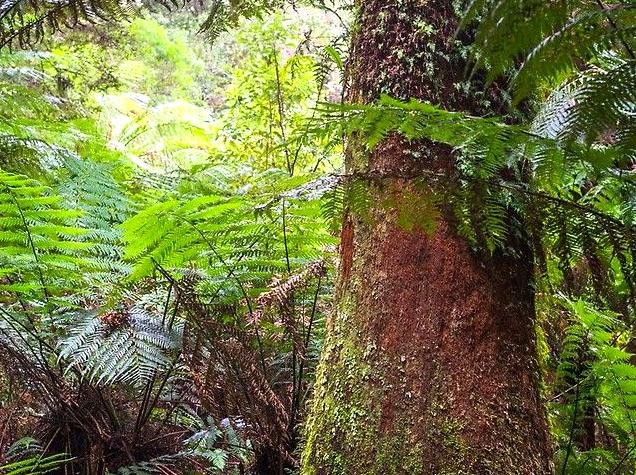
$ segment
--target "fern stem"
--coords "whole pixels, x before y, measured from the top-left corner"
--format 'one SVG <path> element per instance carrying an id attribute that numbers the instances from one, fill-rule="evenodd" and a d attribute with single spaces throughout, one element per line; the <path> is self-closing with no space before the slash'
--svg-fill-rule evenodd
<path id="1" fill-rule="evenodd" d="M 193 228 L 201 237 L 224 267 L 228 270 L 228 275 L 234 279 L 238 286 L 246 302 L 250 318 L 253 318 L 254 314 L 251 301 L 244 285 L 235 273 L 233 268 L 229 266 L 223 257 L 212 243 L 207 237 L 203 231 L 198 228 L 194 223 L 185 218 L 177 216 L 177 218 L 181 219 Z M 259 329 L 257 324 L 254 325 L 263 373 L 265 376 L 267 373 L 264 351 Z M 158 265 L 154 259 L 152 260 Z"/>
<path id="2" fill-rule="evenodd" d="M 171 281 L 169 283 L 168 293 L 164 307 L 164 309 L 162 317 L 162 327 L 166 325 L 165 324 L 167 316 L 169 310 L 169 306 L 171 295 L 173 289 L 174 283 L 175 282 Z"/>
<path id="3" fill-rule="evenodd" d="M 566 453 L 561 471 L 561 475 L 565 475 L 569 459 L 572 449 L 574 437 L 576 426 L 576 422 L 578 414 L 579 398 L 579 387 L 577 384 L 575 395 L 575 403 L 569 435 L 568 444 L 566 449 Z"/>
<path id="4" fill-rule="evenodd" d="M 283 148 L 286 160 L 287 170 L 290 176 L 293 176 L 294 170 L 290 157 L 290 154 L 287 142 L 284 121 L 285 115 L 284 104 L 282 94 L 282 88 L 278 58 L 278 54 L 275 45 L 272 45 L 272 49 L 273 53 L 272 56 L 275 69 L 276 87 L 276 95 L 278 107 L 279 117 L 278 123 L 284 147 Z"/>
<path id="5" fill-rule="evenodd" d="M 176 367 L 174 361 L 171 366 L 166 372 L 156 392 L 151 404 L 147 405 L 145 409 L 145 413 L 142 418 L 141 427 L 140 425 L 139 431 L 147 423 L 152 413 L 153 409 L 155 409 L 160 398 L 162 392 L 169 380 L 172 374 L 172 370 Z"/>
<path id="6" fill-rule="evenodd" d="M 283 196 L 282 201 L 282 221 L 283 241 L 285 253 L 286 264 L 288 273 L 291 273 L 291 268 L 289 254 L 287 234 L 286 227 L 286 206 L 285 199 Z"/>

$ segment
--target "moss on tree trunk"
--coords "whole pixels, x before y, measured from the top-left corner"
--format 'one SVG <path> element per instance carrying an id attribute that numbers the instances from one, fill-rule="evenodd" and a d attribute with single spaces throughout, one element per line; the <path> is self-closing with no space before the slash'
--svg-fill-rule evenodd
<path id="1" fill-rule="evenodd" d="M 518 258 L 500 254 L 489 256 L 474 252 L 456 231 L 451 213 L 431 211 L 431 187 L 422 187 L 408 177 L 452 172 L 455 157 L 448 148 L 427 142 L 408 144 L 396 137 L 389 137 L 369 156 L 350 147 L 346 170 L 386 177 L 369 183 L 373 206 L 369 218 L 346 213 L 342 231 L 340 276 L 337 292 L 337 312 L 331 317 L 307 427 L 302 474 L 547 474 L 552 472 L 551 456 L 543 404 L 539 397 L 535 342 L 531 252 L 520 241 L 515 243 Z M 404 99 L 415 96 L 452 109 L 478 114 L 493 110 L 500 100 L 467 90 L 464 84 L 462 54 L 454 35 L 458 24 L 451 0 L 370 0 L 359 3 L 359 21 L 351 55 L 351 101 L 372 102 L 383 92 Z M 400 225 L 405 208 L 414 222 L 430 219 L 435 227 Z"/>

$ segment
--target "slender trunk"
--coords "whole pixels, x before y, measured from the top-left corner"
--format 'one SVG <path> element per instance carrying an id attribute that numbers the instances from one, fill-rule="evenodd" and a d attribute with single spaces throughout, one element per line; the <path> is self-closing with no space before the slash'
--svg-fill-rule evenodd
<path id="1" fill-rule="evenodd" d="M 474 252 L 457 232 L 452 213 L 442 210 L 436 214 L 430 204 L 434 186 L 424 188 L 411 178 L 443 173 L 449 176 L 455 165 L 451 149 L 428 142 L 409 144 L 396 137 L 389 137 L 369 156 L 350 145 L 346 171 L 381 177 L 367 183 L 373 205 L 369 218 L 347 212 L 342 231 L 340 276 L 337 291 L 337 311 L 330 321 L 307 428 L 302 474 L 550 474 L 553 470 L 544 409 L 537 387 L 538 372 L 535 354 L 534 305 L 531 252 L 521 239 L 509 244 L 516 247 L 516 257 L 500 254 L 489 256 Z M 451 109 L 480 114 L 493 110 L 492 103 L 462 88 L 464 68 L 454 37 L 457 22 L 452 0 L 369 0 L 359 3 L 359 21 L 353 44 L 351 100 L 371 102 L 384 92 L 400 98 L 418 97 Z M 409 210 L 414 221 L 434 220 L 435 226 L 400 226 L 402 211 Z"/>

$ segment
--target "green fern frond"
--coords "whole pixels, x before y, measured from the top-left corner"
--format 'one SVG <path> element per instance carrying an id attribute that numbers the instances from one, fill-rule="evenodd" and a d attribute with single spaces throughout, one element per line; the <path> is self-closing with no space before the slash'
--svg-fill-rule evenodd
<path id="1" fill-rule="evenodd" d="M 556 407 L 567 414 L 569 418 L 558 456 L 562 473 L 574 474 L 583 473 L 600 473 L 593 470 L 619 466 L 615 453 L 599 449 L 583 452 L 572 443 L 583 418 L 591 410 L 598 415 L 598 423 L 610 428 L 618 437 L 617 442 L 629 450 L 633 444 L 634 420 L 636 413 L 636 367 L 628 363 L 633 356 L 615 344 L 627 330 L 616 314 L 598 310 L 582 300 L 565 302 L 571 313 L 571 321 L 566 333 L 557 373 L 560 383 L 557 387 L 565 388 Z M 634 462 L 634 457 L 623 457 L 626 471 Z"/>
<path id="2" fill-rule="evenodd" d="M 51 296 L 63 294 L 65 289 L 81 287 L 81 273 L 90 267 L 87 252 L 91 245 L 78 240 L 86 232 L 75 224 L 81 215 L 80 211 L 62 207 L 62 197 L 54 194 L 51 189 L 24 176 L 0 171 L 0 221 L 3 229 L 0 247 L 0 275 L 4 276 L 0 284 L 0 291 L 18 293 L 20 288 L 31 290 L 18 298 L 33 298 L 37 297 L 47 299 Z"/>
<path id="3" fill-rule="evenodd" d="M 600 52 L 609 50 L 622 51 L 634 60 L 635 14 L 631 2 L 620 1 L 600 2 L 592 0 L 579 0 L 563 2 L 546 2 L 538 0 L 519 0 L 507 1 L 473 0 L 464 16 L 464 26 L 479 18 L 475 46 L 479 54 L 476 67 L 486 66 L 491 80 L 515 68 L 519 59 L 524 60 L 513 79 L 517 99 L 525 97 L 542 81 L 555 79 L 561 74 L 575 70 L 576 63 L 592 61 Z"/>
<path id="4" fill-rule="evenodd" d="M 124 238 L 127 243 L 126 258 L 135 263 L 131 279 L 135 280 L 153 274 L 158 267 L 182 273 L 185 268 L 192 268 L 206 273 L 210 279 L 226 285 L 228 280 L 236 283 L 237 279 L 247 282 L 254 293 L 266 285 L 271 272 L 279 272 L 289 265 L 300 265 L 319 256 L 324 247 L 333 243 L 333 239 L 321 225 L 322 218 L 316 196 L 325 192 L 320 186 L 312 182 L 310 177 L 284 177 L 279 174 L 266 173 L 254 179 L 255 184 L 249 194 L 228 197 L 207 194 L 186 198 L 166 200 L 144 210 L 123 224 Z"/>
<path id="5" fill-rule="evenodd" d="M 127 274 L 131 270 L 123 260 L 123 247 L 122 234 L 119 227 L 132 213 L 135 207 L 131 200 L 121 185 L 113 177 L 114 165 L 95 163 L 71 156 L 64 159 L 64 166 L 58 173 L 57 180 L 58 184 L 57 188 L 64 201 L 65 206 L 81 210 L 82 214 L 75 224 L 86 231 L 78 240 L 90 244 L 90 256 L 94 269 L 90 272 L 86 272 L 86 278 L 98 285 L 115 281 L 123 274 Z"/>
<path id="6" fill-rule="evenodd" d="M 44 455 L 42 446 L 33 438 L 25 437 L 12 444 L 7 451 L 4 458 L 7 463 L 0 466 L 0 472 L 6 475 L 42 475 L 60 470 L 69 462 L 73 459 L 64 453 L 51 455 Z"/>
<path id="7" fill-rule="evenodd" d="M 28 47 L 40 42 L 46 34 L 50 34 L 83 23 L 96 23 L 123 19 L 132 14 L 136 8 L 134 4 L 119 0 L 106 0 L 89 2 L 82 0 L 75 0 L 53 3 L 18 0 L 5 0 L 0 6 L 0 46 L 17 43 L 20 47 Z"/>
<path id="8" fill-rule="evenodd" d="M 135 385 L 144 385 L 157 374 L 165 371 L 173 364 L 169 354 L 178 348 L 180 339 L 179 327 L 171 328 L 163 315 L 164 309 L 158 309 L 147 296 L 138 299 L 130 308 L 114 310 L 98 315 L 88 312 L 79 312 L 71 319 L 68 336 L 59 342 L 59 358 L 68 363 L 68 371 L 76 367 L 83 376 L 96 384 L 112 385 L 116 383 Z"/>
<path id="9" fill-rule="evenodd" d="M 509 208 L 517 206 L 517 214 L 538 209 L 537 204 L 526 205 L 522 203 L 539 202 L 553 211 L 560 207 L 566 207 L 573 220 L 566 233 L 568 241 L 561 241 L 563 250 L 566 245 L 573 257 L 583 256 L 582 229 L 601 218 L 604 226 L 595 227 L 594 239 L 599 239 L 596 245 L 600 248 L 609 241 L 609 234 L 614 234 L 625 248 L 635 234 L 628 221 L 623 221 L 615 209 L 609 212 L 602 203 L 603 189 L 610 190 L 611 184 L 624 190 L 625 181 L 615 178 L 612 168 L 624 151 L 616 147 L 590 147 L 576 141 L 565 141 L 540 135 L 522 126 L 504 124 L 496 120 L 471 117 L 459 113 L 444 111 L 432 105 L 414 100 L 404 102 L 383 96 L 375 105 L 322 105 L 320 109 L 325 119 L 324 128 L 337 128 L 337 135 L 355 135 L 371 150 L 390 133 L 399 133 L 407 140 L 429 139 L 449 145 L 456 150 L 459 183 L 450 183 L 445 188 L 459 218 L 459 230 L 472 242 L 492 251 L 503 246 L 509 233 Z M 580 188 L 580 177 L 591 169 L 599 176 L 608 178 L 587 193 L 584 200 L 576 196 Z M 336 190 L 327 202 L 327 211 L 336 216 L 338 210 L 333 199 L 344 191 Z M 453 177 L 427 177 L 431 183 Z M 567 177 L 573 179 L 570 190 L 563 185 Z M 559 233 L 555 227 L 548 225 L 543 228 L 548 232 Z M 594 215 L 594 221 L 583 216 L 588 211 Z M 426 160 L 426 156 L 416 156 L 413 160 Z M 570 111 L 554 112 L 566 116 Z M 544 214 L 542 219 L 553 219 L 550 215 Z M 532 183 L 532 188 L 525 184 L 529 179 Z M 591 259 L 594 252 L 587 252 Z"/>

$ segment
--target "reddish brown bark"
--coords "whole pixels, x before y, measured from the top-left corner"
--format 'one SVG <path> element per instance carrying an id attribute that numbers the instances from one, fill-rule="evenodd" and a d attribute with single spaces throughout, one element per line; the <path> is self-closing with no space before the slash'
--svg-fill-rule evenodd
<path id="1" fill-rule="evenodd" d="M 458 233 L 451 214 L 442 209 L 432 233 L 416 227 L 410 231 L 396 224 L 398 211 L 385 204 L 415 200 L 426 208 L 432 190 L 415 185 L 413 180 L 395 176 L 420 176 L 453 169 L 454 155 L 444 146 L 428 143 L 408 144 L 392 136 L 368 156 L 352 150 L 347 159 L 348 171 L 387 177 L 368 184 L 375 204 L 370 219 L 348 214 L 342 234 L 340 283 L 337 290 L 338 312 L 330 322 L 303 457 L 303 473 L 334 474 L 400 473 L 443 474 L 548 474 L 553 471 L 544 408 L 536 385 L 539 377 L 535 355 L 534 308 L 531 250 L 520 240 L 508 244 L 516 247 L 517 257 L 497 253 L 493 256 L 475 252 Z M 360 24 L 353 43 L 351 99 L 370 103 L 384 92 L 400 98 L 418 97 L 451 109 L 483 114 L 496 100 L 487 103 L 476 93 L 468 94 L 457 85 L 463 81 L 464 68 L 453 39 L 457 23 L 451 0 L 370 0 L 360 4 Z"/>

